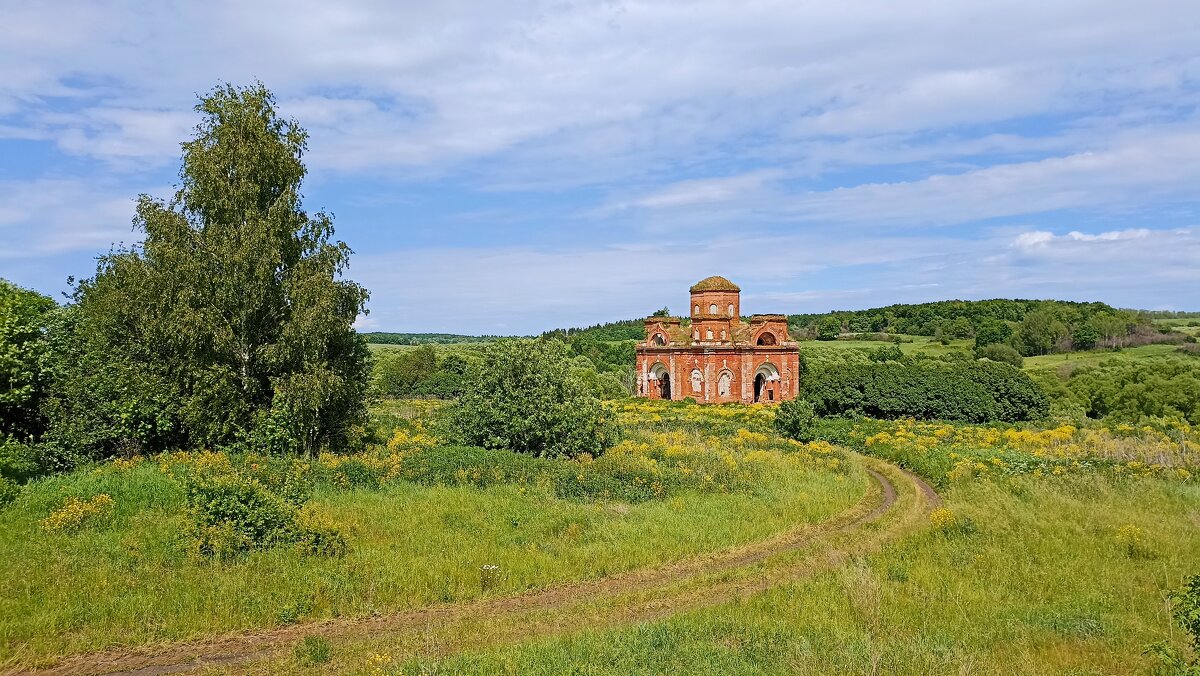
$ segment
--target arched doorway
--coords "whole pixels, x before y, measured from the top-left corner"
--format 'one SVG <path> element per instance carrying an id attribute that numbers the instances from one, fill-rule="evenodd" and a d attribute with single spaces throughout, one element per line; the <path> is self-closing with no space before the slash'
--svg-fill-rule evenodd
<path id="1" fill-rule="evenodd" d="M 757 345 L 764 346 L 773 346 L 777 345 L 777 340 L 774 334 L 769 332 L 763 332 L 759 337 L 757 341 Z"/>
<path id="2" fill-rule="evenodd" d="M 778 400 L 780 378 L 778 370 L 773 364 L 767 362 L 759 366 L 755 373 L 754 382 L 754 402 L 765 401 L 769 402 Z"/>
<path id="3" fill-rule="evenodd" d="M 659 398 L 671 401 L 672 395 L 670 374 L 664 365 L 660 362 L 655 364 L 651 369 L 649 374 L 651 398 Z"/>

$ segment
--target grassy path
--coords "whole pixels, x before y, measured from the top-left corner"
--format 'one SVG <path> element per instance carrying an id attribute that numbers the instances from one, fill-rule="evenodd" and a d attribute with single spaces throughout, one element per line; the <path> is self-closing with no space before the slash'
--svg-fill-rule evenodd
<path id="1" fill-rule="evenodd" d="M 840 565 L 850 557 L 873 551 L 927 524 L 926 513 L 939 502 L 936 493 L 919 477 L 879 460 L 857 455 L 874 481 L 863 501 L 826 522 L 804 526 L 755 543 L 659 567 L 641 569 L 593 581 L 566 583 L 519 595 L 430 607 L 375 617 L 327 620 L 186 642 L 84 654 L 65 658 L 37 674 L 132 674 L 147 676 L 200 669 L 273 672 L 298 668 L 289 649 L 307 636 L 321 636 L 335 643 L 336 661 L 324 669 L 361 670 L 363 661 L 374 649 L 433 657 L 496 644 L 661 618 L 683 611 L 727 602 Z"/>

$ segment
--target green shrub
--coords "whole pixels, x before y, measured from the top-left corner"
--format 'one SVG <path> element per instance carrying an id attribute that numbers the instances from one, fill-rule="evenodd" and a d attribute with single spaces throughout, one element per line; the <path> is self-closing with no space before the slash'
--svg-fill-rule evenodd
<path id="1" fill-rule="evenodd" d="M 14 501 L 19 496 L 21 489 L 20 485 L 0 475 L 0 509 Z"/>
<path id="2" fill-rule="evenodd" d="M 18 482 L 27 480 L 39 473 L 39 464 L 36 459 L 34 450 L 31 446 L 0 434 L 0 478 Z"/>
<path id="3" fill-rule="evenodd" d="M 794 399 L 783 402 L 778 406 L 774 424 L 776 429 L 782 436 L 804 442 L 813 441 L 815 432 L 815 413 L 813 405 L 808 401 L 800 399 Z"/>
<path id="4" fill-rule="evenodd" d="M 290 540 L 295 518 L 295 508 L 255 479 L 232 474 L 212 475 L 189 483 L 186 489 L 189 511 L 194 520 L 195 527 L 193 537 L 196 553 L 225 559 L 240 552 L 273 546 Z"/>
<path id="5" fill-rule="evenodd" d="M 817 415 L 862 415 L 879 418 L 913 417 L 923 419 L 959 420 L 973 422 L 1028 420 L 1043 417 L 1048 413 L 1048 403 L 1044 393 L 1026 374 L 1008 364 L 989 362 L 955 362 L 926 360 L 907 364 L 893 363 L 871 363 L 818 371 L 804 381 L 802 396 L 812 402 Z"/>
<path id="6" fill-rule="evenodd" d="M 325 516 L 303 508 L 297 516 L 292 526 L 292 536 L 294 540 L 294 548 L 301 554 L 313 556 L 338 557 L 344 556 L 348 551 L 348 541 L 337 525 Z"/>
<path id="7" fill-rule="evenodd" d="M 988 359 L 995 362 L 1006 363 L 1018 368 L 1022 368 L 1024 359 L 1017 350 L 1009 345 L 1001 343 L 992 343 L 975 349 L 974 353 L 977 358 Z"/>
<path id="8" fill-rule="evenodd" d="M 508 339 L 493 342 L 482 350 L 482 360 L 470 369 L 463 396 L 449 409 L 447 419 L 450 434 L 457 442 L 492 449 L 509 449 L 539 456 L 578 456 L 585 453 L 597 455 L 613 443 L 613 430 L 599 401 L 578 378 L 572 375 L 564 344 L 555 340 Z"/>
<path id="9" fill-rule="evenodd" d="M 1188 579 L 1184 587 L 1171 595 L 1174 617 L 1184 628 L 1188 632 L 1194 650 L 1200 653 L 1200 574 Z"/>
<path id="10" fill-rule="evenodd" d="M 1170 595 L 1174 617 L 1187 632 L 1194 653 L 1200 654 L 1200 575 L 1188 578 L 1184 587 Z M 1168 676 L 1200 676 L 1200 661 L 1189 659 L 1166 641 L 1148 646 L 1144 652 L 1158 658 L 1160 664 L 1152 673 Z"/>
<path id="11" fill-rule="evenodd" d="M 327 639 L 317 636 L 306 636 L 296 647 L 294 653 L 297 660 L 308 666 L 314 666 L 327 663 L 331 659 L 332 647 Z"/>
<path id="12" fill-rule="evenodd" d="M 1088 418 L 1107 419 L 1137 424 L 1151 418 L 1176 418 L 1186 420 L 1193 425 L 1200 424 L 1200 370 L 1186 358 L 1158 357 L 1134 362 L 1118 359 L 1107 360 L 1097 365 L 1080 366 L 1065 377 L 1059 377 L 1053 372 L 1038 374 L 1044 388 L 1055 393 L 1057 406 L 1082 410 Z"/>

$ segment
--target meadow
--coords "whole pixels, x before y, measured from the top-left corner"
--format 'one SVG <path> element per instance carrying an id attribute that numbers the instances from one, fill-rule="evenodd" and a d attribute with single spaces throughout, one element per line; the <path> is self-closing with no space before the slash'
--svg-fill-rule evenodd
<path id="1" fill-rule="evenodd" d="M 821 433 L 852 448 L 917 469 L 939 485 L 944 505 L 929 515 L 924 529 L 874 553 L 852 557 L 838 567 L 735 600 L 649 622 L 557 633 L 530 641 L 504 641 L 440 659 L 421 654 L 420 642 L 376 639 L 339 645 L 332 658 L 332 668 L 363 673 L 537 673 L 640 674 L 677 673 L 847 673 L 1094 674 L 1146 672 L 1158 663 L 1145 649 L 1162 641 L 1180 651 L 1188 639 L 1171 618 L 1167 595 L 1200 569 L 1200 483 L 1195 479 L 1200 461 L 1200 433 L 1184 423 L 1163 427 L 1041 425 L 997 426 L 862 420 L 826 422 Z M 302 659 L 259 664 L 260 669 L 305 667 Z M 672 408 L 652 415 L 689 415 Z"/>
<path id="2" fill-rule="evenodd" d="M 355 455 L 280 459 L 209 452 L 176 452 L 149 458 L 120 459 L 33 481 L 0 514 L 0 665 L 31 666 L 67 654 L 330 618 L 362 617 L 429 605 L 508 595 L 568 580 L 587 580 L 761 540 L 798 524 L 821 522 L 861 500 L 868 485 L 864 472 L 828 443 L 800 444 L 768 434 L 770 410 L 730 408 L 715 427 L 704 417 L 648 408 L 646 402 L 617 404 L 612 412 L 621 420 L 624 439 L 601 457 L 572 460 L 537 459 L 510 452 L 443 447 L 424 425 L 436 413 L 436 402 L 389 402 L 375 409 L 376 422 L 387 429 L 389 441 Z M 313 556 L 287 543 L 223 557 L 198 553 L 188 487 L 197 477 L 240 478 L 300 497 L 302 517 L 344 533 L 347 544 L 344 556 Z"/>

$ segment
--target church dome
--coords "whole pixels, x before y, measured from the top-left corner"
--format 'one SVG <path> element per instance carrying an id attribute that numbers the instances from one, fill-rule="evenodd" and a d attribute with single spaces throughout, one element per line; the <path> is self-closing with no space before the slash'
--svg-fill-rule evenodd
<path id="1" fill-rule="evenodd" d="M 698 282 L 689 288 L 691 293 L 714 291 L 740 292 L 740 288 L 735 284 L 729 280 L 721 276 L 710 276 Z"/>

